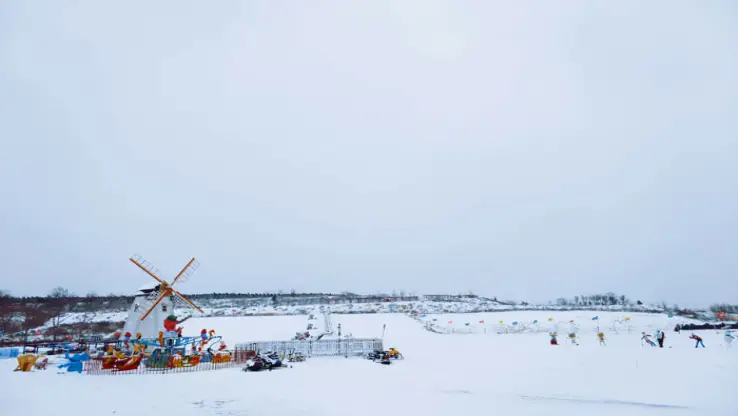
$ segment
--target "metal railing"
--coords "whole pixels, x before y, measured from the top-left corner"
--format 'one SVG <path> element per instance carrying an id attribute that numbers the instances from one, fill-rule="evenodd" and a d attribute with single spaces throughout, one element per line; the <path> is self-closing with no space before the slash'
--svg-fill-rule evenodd
<path id="1" fill-rule="evenodd" d="M 373 338 L 342 338 L 340 339 L 302 340 L 272 341 L 260 341 L 238 344 L 237 348 L 241 350 L 257 351 L 261 352 L 270 351 L 276 352 L 282 354 L 295 353 L 293 352 L 301 353 L 309 357 L 314 356 L 362 356 L 376 350 L 383 350 L 383 343 L 381 339 Z"/>

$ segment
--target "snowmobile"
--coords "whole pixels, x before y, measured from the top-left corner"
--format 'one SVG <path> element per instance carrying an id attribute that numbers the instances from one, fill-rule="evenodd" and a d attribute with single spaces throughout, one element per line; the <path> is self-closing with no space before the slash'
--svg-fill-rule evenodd
<path id="1" fill-rule="evenodd" d="M 398 350 L 393 347 L 390 347 L 389 351 L 388 349 L 388 353 L 392 359 L 400 359 L 400 360 L 404 359 L 403 355 Z"/>
<path id="2" fill-rule="evenodd" d="M 384 351 L 380 350 L 375 350 L 369 353 L 368 353 L 366 358 L 370 360 L 375 361 L 379 360 L 384 355 Z"/>
<path id="3" fill-rule="evenodd" d="M 247 361 L 246 366 L 242 370 L 246 372 L 255 372 L 265 370 L 271 370 L 265 363 L 260 356 L 255 356 Z"/>
<path id="4" fill-rule="evenodd" d="M 381 364 L 388 365 L 390 365 L 392 360 L 391 355 L 390 356 L 389 352 L 385 352 L 381 357 L 378 362 Z"/>
<path id="5" fill-rule="evenodd" d="M 282 367 L 282 361 L 277 352 L 268 352 L 264 354 L 262 354 L 262 360 L 268 363 L 270 369 L 281 367 Z"/>

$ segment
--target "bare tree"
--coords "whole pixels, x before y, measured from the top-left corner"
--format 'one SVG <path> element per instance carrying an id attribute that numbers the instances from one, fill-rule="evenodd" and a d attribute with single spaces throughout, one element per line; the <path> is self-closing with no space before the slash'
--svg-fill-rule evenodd
<path id="1" fill-rule="evenodd" d="M 6 333 L 10 333 L 16 330 L 22 316 L 19 310 L 19 302 L 11 297 L 8 292 L 0 291 L 0 331 L 4 331 Z"/>
<path id="2" fill-rule="evenodd" d="M 68 313 L 71 308 L 71 304 L 68 299 L 74 295 L 67 289 L 60 286 L 53 289 L 48 295 L 49 301 L 45 304 L 44 309 L 50 314 L 50 319 L 51 333 L 55 342 L 57 340 L 57 336 L 62 333 L 61 326 L 70 316 Z"/>
<path id="3" fill-rule="evenodd" d="M 24 335 L 23 343 L 26 342 L 29 330 L 43 325 L 47 318 L 47 315 L 44 311 L 44 309 L 40 303 L 27 302 L 21 305 L 20 311 L 23 316 L 22 327 Z"/>
<path id="4" fill-rule="evenodd" d="M 67 298 L 74 297 L 74 295 L 67 289 L 63 287 L 59 286 L 57 287 L 56 287 L 50 291 L 47 297 L 52 298 L 60 299 L 61 298 Z"/>

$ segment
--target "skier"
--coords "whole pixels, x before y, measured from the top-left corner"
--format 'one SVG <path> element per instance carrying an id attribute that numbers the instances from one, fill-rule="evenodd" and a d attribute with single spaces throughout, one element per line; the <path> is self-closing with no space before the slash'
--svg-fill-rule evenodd
<path id="1" fill-rule="evenodd" d="M 604 333 L 603 332 L 599 332 L 597 335 L 599 340 L 599 345 L 602 346 L 606 346 L 605 337 Z"/>
<path id="2" fill-rule="evenodd" d="M 641 339 L 642 343 L 644 342 L 650 346 L 653 347 L 657 346 L 656 345 L 652 340 L 651 341 L 650 334 L 646 334 L 645 332 L 642 332 L 642 337 Z"/>
<path id="3" fill-rule="evenodd" d="M 657 340 L 660 348 L 663 348 L 665 339 L 665 332 L 663 331 L 658 331 L 657 336 Z"/>
<path id="4" fill-rule="evenodd" d="M 552 332 L 548 335 L 550 335 L 550 345 L 558 345 L 557 338 L 557 334 L 556 332 Z"/>
<path id="5" fill-rule="evenodd" d="M 701 345 L 704 349 L 705 347 L 702 338 L 693 333 L 692 333 L 690 337 L 688 338 L 693 339 L 696 341 L 695 348 L 697 348 Z"/>
<path id="6" fill-rule="evenodd" d="M 735 337 L 730 329 L 729 331 L 729 329 L 725 331 L 724 338 L 725 342 L 727 347 L 730 348 L 732 343 L 735 338 Z"/>
<path id="7" fill-rule="evenodd" d="M 569 339 L 570 337 L 571 343 L 571 344 L 575 345 L 579 345 L 577 342 L 577 336 L 575 332 L 572 332 L 568 334 Z"/>

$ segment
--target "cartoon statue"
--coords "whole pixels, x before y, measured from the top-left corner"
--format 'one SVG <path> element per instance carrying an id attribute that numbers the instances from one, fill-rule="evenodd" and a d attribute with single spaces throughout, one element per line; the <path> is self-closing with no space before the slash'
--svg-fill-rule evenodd
<path id="1" fill-rule="evenodd" d="M 164 320 L 163 324 L 165 329 L 164 337 L 171 338 L 181 337 L 182 327 L 177 327 L 177 324 L 179 324 L 175 315 L 170 315 Z"/>
<path id="2" fill-rule="evenodd" d="M 17 357 L 18 365 L 14 371 L 18 371 L 27 372 L 31 371 L 32 368 L 36 362 L 38 358 L 38 356 L 28 353 L 30 354 L 22 354 Z"/>
<path id="3" fill-rule="evenodd" d="M 550 338 L 550 345 L 558 345 L 557 338 L 557 333 L 555 332 L 551 332 L 550 334 L 549 332 Z"/>
<path id="4" fill-rule="evenodd" d="M 597 335 L 599 340 L 599 345 L 601 346 L 605 346 L 606 344 L 605 338 L 605 334 L 603 332 L 599 332 Z"/>
<path id="5" fill-rule="evenodd" d="M 130 351 L 131 348 L 129 342 L 132 336 L 130 332 L 126 332 L 124 335 L 123 341 L 124 347 L 126 351 Z"/>
<path id="6" fill-rule="evenodd" d="M 69 355 L 69 350 L 67 350 L 64 357 L 70 361 L 67 363 L 61 364 L 56 368 L 66 368 L 68 372 L 75 372 L 82 373 L 83 369 L 83 362 L 90 360 L 89 354 L 86 353 L 76 354 L 72 356 Z"/>
<path id="7" fill-rule="evenodd" d="M 651 339 L 651 338 L 650 334 L 646 334 L 645 332 L 642 332 L 642 335 L 641 342 L 643 346 L 643 342 L 644 343 L 652 347 L 656 347 L 656 343 L 654 343 Z"/>
<path id="8" fill-rule="evenodd" d="M 34 368 L 38 370 L 46 370 L 48 363 L 48 359 L 49 358 L 45 357 L 43 359 L 35 361 Z"/>

